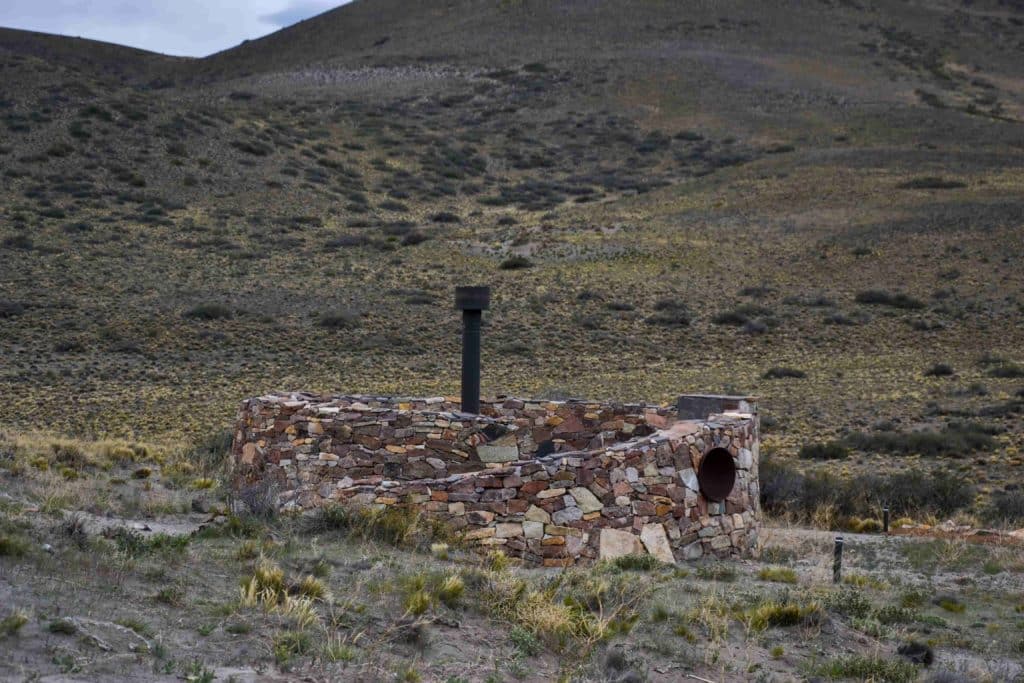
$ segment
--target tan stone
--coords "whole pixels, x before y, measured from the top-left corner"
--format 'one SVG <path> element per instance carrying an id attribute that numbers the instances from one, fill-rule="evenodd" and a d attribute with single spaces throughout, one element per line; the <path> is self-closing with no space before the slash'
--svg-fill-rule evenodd
<path id="1" fill-rule="evenodd" d="M 675 560 L 663 525 L 659 523 L 645 524 L 641 531 L 640 538 L 649 553 L 659 560 L 666 563 L 674 564 Z"/>
<path id="2" fill-rule="evenodd" d="M 549 513 L 541 508 L 534 505 L 531 505 L 524 515 L 524 519 L 533 522 L 539 522 L 543 524 L 550 523 L 551 519 Z"/>
<path id="3" fill-rule="evenodd" d="M 462 502 L 457 502 L 455 503 L 447 503 L 447 509 L 449 514 L 457 515 L 461 515 L 465 514 L 465 504 Z"/>
<path id="4" fill-rule="evenodd" d="M 253 443 L 246 443 L 242 449 L 242 459 L 241 457 L 242 464 L 249 465 L 253 464 L 257 455 L 257 446 Z"/>
<path id="5" fill-rule="evenodd" d="M 536 496 L 539 499 L 545 499 L 552 498 L 564 495 L 566 492 L 566 488 L 556 488 L 552 489 L 548 489 L 537 493 Z"/>
<path id="6" fill-rule="evenodd" d="M 473 540 L 484 539 L 490 537 L 495 536 L 497 530 L 493 527 L 482 527 L 484 528 L 475 529 L 464 534 L 464 538 L 467 540 Z"/>
<path id="7" fill-rule="evenodd" d="M 733 513 L 732 516 L 733 524 L 734 528 L 739 529 L 743 529 L 745 525 L 744 520 L 742 515 L 738 513 Z"/>
<path id="8" fill-rule="evenodd" d="M 627 531 L 605 528 L 600 531 L 599 554 L 600 559 L 611 559 L 627 555 L 642 554 L 646 551 L 639 537 Z"/>
<path id="9" fill-rule="evenodd" d="M 523 526 L 519 523 L 497 523 L 495 531 L 495 536 L 499 538 L 510 538 L 524 535 L 523 534 Z"/>
<path id="10" fill-rule="evenodd" d="M 504 538 L 490 537 L 478 539 L 478 545 L 483 545 L 487 546 L 496 545 L 503 545 L 508 543 L 508 539 Z"/>
<path id="11" fill-rule="evenodd" d="M 584 487 L 574 487 L 568 492 L 576 501 L 577 506 L 585 513 L 590 513 L 599 511 L 603 509 L 603 505 L 593 493 L 588 489 Z"/>
<path id="12" fill-rule="evenodd" d="M 544 546 L 558 546 L 565 545 L 566 541 L 564 536 L 551 536 L 542 540 L 541 544 Z"/>
<path id="13" fill-rule="evenodd" d="M 731 545 L 731 541 L 729 536 L 723 534 L 713 537 L 711 540 L 711 547 L 716 550 L 726 548 Z"/>

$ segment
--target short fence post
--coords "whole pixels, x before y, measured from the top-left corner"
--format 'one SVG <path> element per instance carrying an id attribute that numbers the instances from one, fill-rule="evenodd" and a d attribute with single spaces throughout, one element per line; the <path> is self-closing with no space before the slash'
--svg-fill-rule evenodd
<path id="1" fill-rule="evenodd" d="M 842 536 L 837 536 L 835 539 L 834 555 L 833 570 L 833 583 L 837 584 L 841 582 L 842 556 L 844 540 Z"/>
<path id="2" fill-rule="evenodd" d="M 883 507 L 883 530 L 885 534 L 889 534 L 889 519 L 890 511 L 888 507 Z"/>

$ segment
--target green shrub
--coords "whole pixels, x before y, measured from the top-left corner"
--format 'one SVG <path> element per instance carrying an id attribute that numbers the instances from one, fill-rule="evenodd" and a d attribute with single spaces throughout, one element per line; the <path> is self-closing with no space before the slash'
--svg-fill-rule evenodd
<path id="1" fill-rule="evenodd" d="M 832 441 L 824 443 L 812 443 L 803 445 L 799 452 L 798 457 L 802 459 L 823 460 L 831 460 L 844 459 L 849 456 L 849 448 L 837 441 Z"/>
<path id="2" fill-rule="evenodd" d="M 78 629 L 71 621 L 64 619 L 59 619 L 49 622 L 47 630 L 51 633 L 66 635 L 73 635 L 77 633 Z"/>
<path id="3" fill-rule="evenodd" d="M 746 612 L 745 615 L 753 630 L 763 630 L 770 627 L 785 627 L 816 624 L 820 622 L 823 616 L 822 606 L 815 602 L 801 604 L 790 602 L 777 602 L 771 601 L 762 604 Z"/>
<path id="4" fill-rule="evenodd" d="M 900 660 L 888 660 L 874 656 L 850 655 L 829 660 L 817 668 L 815 673 L 833 679 L 851 679 L 863 681 L 872 681 L 876 683 L 911 683 L 918 678 L 918 670 L 912 663 Z"/>
<path id="5" fill-rule="evenodd" d="M 656 569 L 663 564 L 651 554 L 631 554 L 615 558 L 612 562 L 614 566 L 622 570 L 643 571 L 648 571 Z"/>
<path id="6" fill-rule="evenodd" d="M 189 310 L 183 315 L 187 318 L 202 320 L 213 320 L 230 319 L 234 316 L 231 309 L 223 304 L 211 303 L 197 305 Z"/>
<path id="7" fill-rule="evenodd" d="M 29 542 L 21 536 L 8 533 L 0 534 L 0 557 L 6 556 L 9 557 L 22 557 L 28 553 L 30 546 Z"/>
<path id="8" fill-rule="evenodd" d="M 733 309 L 717 314 L 712 318 L 712 322 L 717 325 L 738 326 L 742 326 L 748 324 L 754 317 L 770 315 L 771 311 L 761 306 L 753 304 L 743 304 Z"/>
<path id="9" fill-rule="evenodd" d="M 852 433 L 843 439 L 843 443 L 852 448 L 869 452 L 885 452 L 896 455 L 904 455 L 919 454 L 925 456 L 943 456 L 962 457 L 976 451 L 993 449 L 996 443 L 987 427 L 974 423 L 950 423 L 940 432 L 929 431 L 909 432 L 899 432 L 885 431 L 871 434 L 863 433 Z"/>
<path id="10" fill-rule="evenodd" d="M 761 504 L 766 511 L 775 514 L 793 513 L 805 521 L 810 520 L 816 510 L 823 506 L 831 507 L 840 515 L 873 518 L 887 505 L 894 516 L 929 514 L 949 515 L 974 503 L 975 488 L 958 477 L 941 471 L 930 473 L 915 471 L 901 472 L 890 475 L 870 473 L 844 478 L 825 472 L 802 473 L 792 466 L 772 458 L 763 458 L 760 464 Z"/>
<path id="11" fill-rule="evenodd" d="M 883 305 L 906 310 L 914 310 L 921 309 L 925 307 L 924 303 L 904 293 L 892 293 L 882 290 L 866 290 L 856 294 L 855 299 L 857 303 L 872 305 Z"/>
<path id="12" fill-rule="evenodd" d="M 654 307 L 656 312 L 645 320 L 646 323 L 667 327 L 688 327 L 692 320 L 692 316 L 687 306 L 680 301 L 673 299 L 661 299 L 655 303 Z M 633 310 L 633 306 L 629 304 L 621 304 L 612 302 L 606 306 L 612 310 Z"/>
<path id="13" fill-rule="evenodd" d="M 439 541 L 445 542 L 453 540 L 452 532 L 440 522 L 424 516 L 416 508 L 391 506 L 377 510 L 368 508 L 348 507 L 335 504 L 319 507 L 316 514 L 306 519 L 305 528 L 306 533 L 321 533 L 337 532 L 362 540 L 372 540 L 398 547 L 429 549 L 432 543 Z"/>
<path id="14" fill-rule="evenodd" d="M 341 310 L 327 313 L 321 313 L 318 317 L 316 322 L 317 326 L 325 329 L 333 330 L 344 329 L 352 327 L 358 322 L 359 317 L 356 312 L 348 310 Z"/>
<path id="15" fill-rule="evenodd" d="M 925 376 L 940 377 L 952 376 L 954 374 L 954 370 L 951 365 L 939 363 L 929 368 L 924 374 Z"/>
<path id="16" fill-rule="evenodd" d="M 530 268 L 534 266 L 533 262 L 525 256 L 516 255 L 508 258 L 501 262 L 500 268 L 504 270 L 516 270 Z"/>
<path id="17" fill-rule="evenodd" d="M 793 584 L 797 583 L 798 579 L 796 572 L 792 568 L 778 567 L 767 567 L 759 570 L 758 577 L 762 580 L 776 582 Z"/>
<path id="18" fill-rule="evenodd" d="M 826 607 L 831 611 L 850 618 L 866 618 L 873 610 L 871 603 L 861 591 L 854 588 L 843 588 L 829 594 L 825 600 Z"/>
<path id="19" fill-rule="evenodd" d="M 725 582 L 734 582 L 737 578 L 737 573 L 734 567 L 727 563 L 714 562 L 702 564 L 698 567 L 696 574 L 698 578 L 705 580 L 709 580 Z"/>
<path id="20" fill-rule="evenodd" d="M 21 611 L 17 611 L 1 620 L 0 621 L 0 639 L 16 634 L 28 621 L 28 616 Z"/>
<path id="21" fill-rule="evenodd" d="M 778 366 L 770 368 L 762 376 L 763 379 L 806 378 L 806 373 L 801 370 L 787 367 Z"/>
<path id="22" fill-rule="evenodd" d="M 1024 524 L 1024 491 L 1020 490 L 994 492 L 988 505 L 984 510 L 985 519 L 993 523 L 1007 523 L 1011 526 L 1016 527 Z"/>
<path id="23" fill-rule="evenodd" d="M 990 376 L 998 378 L 1020 378 L 1024 377 L 1024 366 L 1013 363 L 1001 363 L 990 369 L 989 372 Z"/>
<path id="24" fill-rule="evenodd" d="M 946 179 L 940 177 L 930 176 L 913 178 L 896 186 L 900 189 L 955 189 L 967 187 L 966 183 L 961 181 Z"/>

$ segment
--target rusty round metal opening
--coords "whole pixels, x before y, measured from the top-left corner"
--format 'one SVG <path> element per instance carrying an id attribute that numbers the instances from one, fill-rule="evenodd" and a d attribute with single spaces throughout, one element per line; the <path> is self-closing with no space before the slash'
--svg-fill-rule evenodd
<path id="1" fill-rule="evenodd" d="M 704 496 L 712 501 L 720 501 L 726 498 L 732 490 L 736 480 L 736 467 L 733 457 L 725 448 L 714 448 L 705 455 L 701 462 L 697 475 L 699 486 Z"/>

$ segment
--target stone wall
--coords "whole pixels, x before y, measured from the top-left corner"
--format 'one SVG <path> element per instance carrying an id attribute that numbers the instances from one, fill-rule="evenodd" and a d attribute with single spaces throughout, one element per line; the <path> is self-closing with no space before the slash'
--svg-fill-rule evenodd
<path id="1" fill-rule="evenodd" d="M 334 502 L 347 505 L 412 506 L 460 531 L 469 542 L 485 547 L 496 546 L 531 563 L 560 567 L 601 557 L 648 552 L 665 561 L 746 554 L 756 547 L 759 502 L 757 476 L 758 428 L 755 403 L 747 398 L 700 397 L 730 411 L 700 419 L 678 420 L 676 409 L 650 405 L 503 399 L 481 402 L 481 415 L 460 413 L 458 403 L 445 398 L 412 399 L 291 393 L 269 395 L 245 401 L 240 412 L 233 448 L 235 489 L 242 494 L 254 488 L 271 486 L 279 510 L 303 510 Z M 701 486 L 701 461 L 715 449 L 735 470 L 735 482 L 720 501 L 709 500 Z"/>

